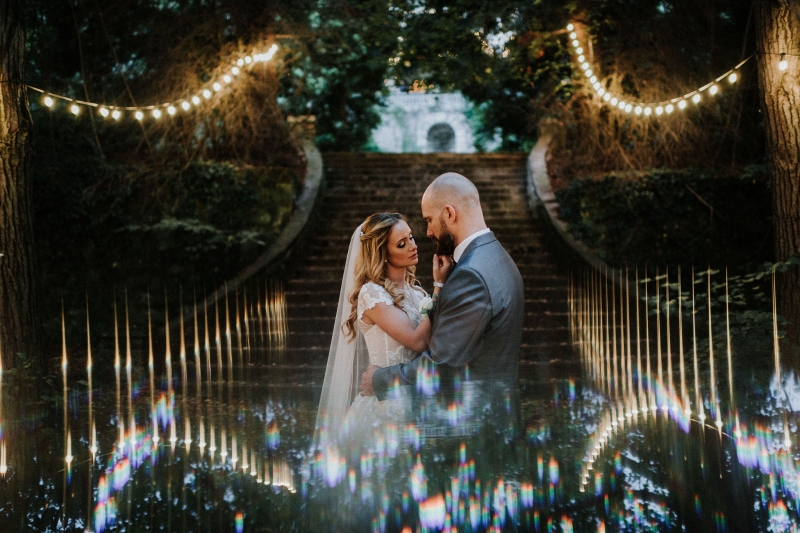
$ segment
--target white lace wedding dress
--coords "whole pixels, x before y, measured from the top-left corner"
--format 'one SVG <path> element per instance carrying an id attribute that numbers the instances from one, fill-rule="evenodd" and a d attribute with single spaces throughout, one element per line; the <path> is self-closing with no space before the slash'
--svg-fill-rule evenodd
<path id="1" fill-rule="evenodd" d="M 342 429 L 342 439 L 351 446 L 370 449 L 386 447 L 396 447 L 398 438 L 402 433 L 408 407 L 407 398 L 401 397 L 388 398 L 381 402 L 374 396 L 365 396 L 357 395 L 347 411 Z M 373 282 L 369 282 L 360 289 L 357 310 L 357 323 L 363 334 L 367 346 L 370 365 L 385 367 L 410 361 L 420 354 L 404 346 L 392 338 L 377 325 L 366 324 L 362 319 L 364 312 L 381 303 L 393 305 L 392 297 L 383 287 Z M 421 300 L 427 296 L 426 292 L 418 287 L 406 286 L 400 307 L 417 327 L 421 320 L 419 308 Z"/>

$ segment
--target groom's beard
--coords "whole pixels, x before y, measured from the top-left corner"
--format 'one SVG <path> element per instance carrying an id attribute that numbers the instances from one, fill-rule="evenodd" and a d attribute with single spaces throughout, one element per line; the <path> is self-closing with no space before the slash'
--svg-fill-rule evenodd
<path id="1" fill-rule="evenodd" d="M 439 256 L 452 256 L 454 253 L 456 245 L 454 235 L 447 230 L 443 228 L 442 233 L 439 237 L 434 239 L 437 245 L 436 254 Z"/>

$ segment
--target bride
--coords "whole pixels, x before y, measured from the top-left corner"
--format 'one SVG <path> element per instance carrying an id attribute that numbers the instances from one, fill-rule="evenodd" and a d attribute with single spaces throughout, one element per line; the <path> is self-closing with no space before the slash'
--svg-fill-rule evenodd
<path id="1" fill-rule="evenodd" d="M 405 420 L 406 403 L 401 396 L 380 401 L 374 396 L 362 396 L 357 392 L 361 374 L 368 365 L 384 367 L 410 361 L 427 348 L 431 333 L 430 312 L 452 265 L 449 258 L 434 255 L 433 265 L 434 289 L 432 299 L 419 285 L 414 274 L 418 262 L 417 245 L 409 226 L 399 213 L 378 213 L 370 216 L 355 230 L 351 238 L 316 423 L 315 440 L 322 444 L 345 444 L 357 448 L 364 447 L 371 448 L 385 431 L 398 428 Z"/>

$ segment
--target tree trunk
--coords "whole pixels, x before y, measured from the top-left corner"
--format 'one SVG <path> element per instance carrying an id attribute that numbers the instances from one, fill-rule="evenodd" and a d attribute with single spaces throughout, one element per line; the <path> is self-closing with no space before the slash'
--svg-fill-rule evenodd
<path id="1" fill-rule="evenodd" d="M 34 263 L 31 189 L 32 173 L 31 117 L 28 104 L 26 89 L 23 83 L 23 33 L 19 0 L 0 0 L 0 251 L 3 255 L 0 259 L 0 351 L 3 367 L 7 369 L 15 366 L 18 354 L 23 354 L 27 361 L 39 366 L 41 354 L 39 347 L 41 327 L 37 311 L 36 284 L 34 276 Z"/>
<path id="2" fill-rule="evenodd" d="M 766 151 L 769 171 L 772 178 L 773 210 L 776 256 L 777 260 L 784 260 L 800 252 L 800 63 L 797 58 L 800 51 L 800 20 L 789 3 L 777 0 L 758 0 L 756 10 L 757 50 L 759 81 L 766 132 Z M 800 344 L 800 269 L 794 268 L 778 279 L 778 312 L 790 321 L 787 340 L 791 350 L 784 350 L 786 361 L 796 368 L 800 368 L 796 347 Z M 783 58 L 788 62 L 788 68 L 782 71 L 778 65 Z"/>

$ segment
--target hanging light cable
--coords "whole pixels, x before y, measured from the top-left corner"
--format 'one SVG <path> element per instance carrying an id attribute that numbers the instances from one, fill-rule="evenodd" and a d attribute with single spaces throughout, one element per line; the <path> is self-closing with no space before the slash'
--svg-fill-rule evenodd
<path id="1" fill-rule="evenodd" d="M 617 95 L 606 90 L 593 71 L 586 57 L 574 25 L 570 23 L 566 28 L 572 48 L 573 57 L 579 69 L 583 74 L 598 97 L 612 106 L 628 114 L 632 112 L 638 116 L 642 115 L 648 117 L 653 115 L 658 116 L 668 115 L 677 110 L 685 110 L 689 103 L 698 104 L 702 102 L 704 95 L 717 96 L 722 90 L 721 82 L 726 81 L 729 85 L 737 82 L 739 78 L 739 71 L 744 64 L 754 56 L 750 55 L 734 67 L 712 81 L 686 94 L 667 100 L 656 102 L 634 102 L 626 101 L 622 95 Z"/>
<path id="2" fill-rule="evenodd" d="M 58 100 L 64 101 L 72 114 L 76 116 L 80 115 L 83 107 L 96 108 L 103 119 L 109 117 L 115 120 L 122 118 L 126 112 L 130 114 L 137 120 L 141 121 L 148 117 L 158 121 L 165 113 L 171 116 L 175 115 L 179 109 L 187 112 L 201 104 L 201 96 L 206 100 L 210 100 L 214 94 L 222 90 L 224 86 L 233 83 L 241 72 L 241 67 L 270 61 L 278 51 L 278 46 L 274 44 L 265 52 L 238 59 L 228 71 L 220 77 L 205 84 L 204 88 L 193 95 L 174 102 L 168 102 L 156 105 L 131 107 L 125 106 L 115 106 L 75 99 L 49 92 L 37 87 L 26 85 L 27 88 L 42 95 L 42 104 L 51 109 L 55 108 Z"/>

